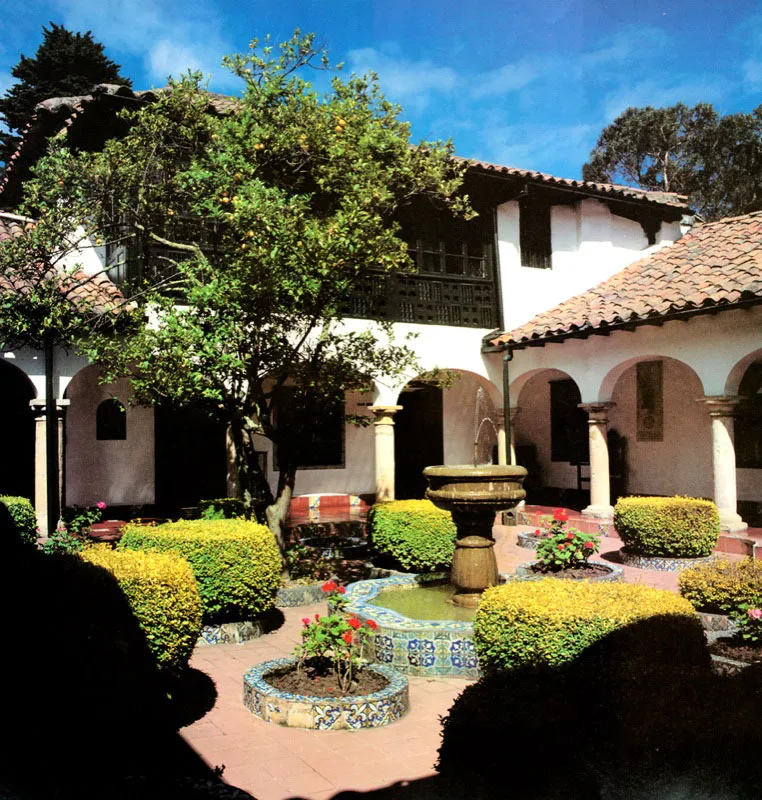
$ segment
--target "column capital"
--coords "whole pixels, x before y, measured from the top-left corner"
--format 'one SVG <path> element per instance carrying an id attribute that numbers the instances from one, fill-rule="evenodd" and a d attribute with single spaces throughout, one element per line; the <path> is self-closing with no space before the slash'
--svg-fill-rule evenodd
<path id="1" fill-rule="evenodd" d="M 394 425 L 394 417 L 398 411 L 402 410 L 403 406 L 399 405 L 381 405 L 379 406 L 369 406 L 368 409 L 375 415 L 374 425 Z"/>
<path id="2" fill-rule="evenodd" d="M 588 413 L 589 418 L 588 422 L 591 424 L 598 424 L 607 422 L 608 418 L 608 413 L 611 408 L 615 406 L 615 402 L 606 401 L 604 402 L 582 403 L 578 404 L 578 408 L 582 409 Z"/>
<path id="3" fill-rule="evenodd" d="M 29 405 L 35 415 L 40 416 L 45 414 L 46 408 L 46 402 L 44 398 L 35 398 L 29 401 Z M 56 399 L 56 409 L 59 414 L 65 410 L 69 406 L 71 401 L 68 399 Z"/>
<path id="4" fill-rule="evenodd" d="M 702 398 L 698 398 L 696 402 L 701 403 L 707 406 L 711 417 L 733 417 L 737 413 L 739 405 L 743 402 L 745 398 L 738 396 L 706 396 Z"/>
<path id="5" fill-rule="evenodd" d="M 500 425 L 504 425 L 505 421 L 505 411 L 502 406 L 495 409 L 495 420 L 496 424 Z M 512 406 L 509 411 L 511 424 L 513 423 L 517 417 L 519 413 L 519 406 Z"/>

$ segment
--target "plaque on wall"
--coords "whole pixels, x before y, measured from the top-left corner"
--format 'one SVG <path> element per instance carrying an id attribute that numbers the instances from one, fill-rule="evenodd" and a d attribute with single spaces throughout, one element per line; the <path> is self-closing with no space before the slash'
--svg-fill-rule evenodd
<path id="1" fill-rule="evenodd" d="M 648 361 L 637 363 L 637 441 L 648 442 L 663 441 L 663 361 Z"/>

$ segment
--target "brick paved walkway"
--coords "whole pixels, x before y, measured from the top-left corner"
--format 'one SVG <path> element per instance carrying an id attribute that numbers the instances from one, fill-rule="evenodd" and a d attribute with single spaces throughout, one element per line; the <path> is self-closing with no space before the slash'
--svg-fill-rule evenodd
<path id="1" fill-rule="evenodd" d="M 325 606 L 284 609 L 285 623 L 279 630 L 243 645 L 225 645 L 196 649 L 191 664 L 214 679 L 218 694 L 216 705 L 204 718 L 181 730 L 182 736 L 211 767 L 225 765 L 224 779 L 262 800 L 278 800 L 297 797 L 319 800 L 347 790 L 366 791 L 432 776 L 440 739 L 440 718 L 468 683 L 459 679 L 434 680 L 410 678 L 411 711 L 405 718 L 385 728 L 363 731 L 310 731 L 278 727 L 255 718 L 242 704 L 242 674 L 253 664 L 288 654 L 300 638 L 301 618 L 325 611 Z M 531 528 L 495 526 L 496 550 L 500 571 L 511 572 L 517 564 L 533 559 L 532 551 L 516 546 L 515 532 Z M 677 583 L 676 575 L 625 567 L 625 580 L 675 591 Z M 604 538 L 600 557 L 615 559 L 621 540 Z M 409 796 L 420 797 L 423 786 Z"/>

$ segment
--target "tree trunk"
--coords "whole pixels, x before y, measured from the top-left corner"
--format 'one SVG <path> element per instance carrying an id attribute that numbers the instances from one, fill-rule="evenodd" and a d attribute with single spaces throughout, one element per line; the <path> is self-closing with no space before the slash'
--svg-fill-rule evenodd
<path id="1" fill-rule="evenodd" d="M 275 536 L 284 559 L 283 576 L 288 578 L 288 570 L 285 557 L 288 541 L 288 532 L 286 524 L 294 489 L 296 473 L 296 468 L 291 465 L 280 465 L 280 470 L 277 490 L 275 500 L 266 508 L 266 517 L 268 526 Z"/>

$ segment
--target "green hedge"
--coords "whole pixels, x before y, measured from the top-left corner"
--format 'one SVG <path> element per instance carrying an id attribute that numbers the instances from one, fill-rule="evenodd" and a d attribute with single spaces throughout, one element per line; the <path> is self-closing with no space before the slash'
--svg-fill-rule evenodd
<path id="1" fill-rule="evenodd" d="M 756 605 L 762 602 L 762 562 L 747 558 L 741 561 L 718 560 L 713 563 L 701 565 L 681 572 L 679 579 L 680 592 L 698 611 L 729 614 L 743 604 Z"/>
<path id="2" fill-rule="evenodd" d="M 187 561 L 172 553 L 152 553 L 132 551 L 117 551 L 107 546 L 92 546 L 84 549 L 80 555 L 85 561 L 108 570 L 117 580 L 140 627 L 144 632 L 148 646 L 161 668 L 179 670 L 185 668 L 200 633 L 202 613 L 201 600 L 193 573 Z"/>
<path id="3" fill-rule="evenodd" d="M 24 497 L 8 496 L 0 496 L 0 501 L 7 509 L 14 521 L 17 531 L 22 542 L 33 545 L 37 542 L 37 522 L 35 510 L 30 500 Z"/>
<path id="4" fill-rule="evenodd" d="M 371 546 L 381 555 L 389 557 L 404 570 L 415 572 L 431 572 L 449 568 L 455 550 L 456 529 L 449 512 L 438 509 L 429 500 L 404 500 L 374 504 L 370 510 L 368 517 L 368 529 Z"/>
<path id="5" fill-rule="evenodd" d="M 230 519 L 241 518 L 245 516 L 245 509 L 243 500 L 236 498 L 219 498 L 215 499 L 207 499 L 199 501 L 199 506 L 200 516 L 205 519 Z"/>
<path id="6" fill-rule="evenodd" d="M 629 497 L 618 500 L 614 512 L 614 526 L 629 551 L 640 555 L 684 558 L 709 556 L 717 544 L 720 531 L 719 513 L 715 504 L 707 500 L 685 497 Z"/>
<path id="7" fill-rule="evenodd" d="M 481 669 L 487 674 L 518 667 L 544 665 L 555 667 L 572 661 L 584 651 L 614 632 L 629 628 L 647 636 L 647 632 L 636 624 L 648 620 L 655 622 L 654 631 L 663 634 L 665 622 L 674 622 L 678 637 L 666 637 L 669 641 L 653 642 L 656 653 L 661 647 L 672 648 L 679 638 L 684 657 L 692 661 L 704 648 L 703 630 L 694 609 L 688 601 L 671 592 L 634 584 L 601 584 L 552 579 L 538 581 L 517 581 L 486 590 L 478 607 L 474 623 L 474 641 Z M 638 646 L 647 644 L 641 634 Z"/>
<path id="8" fill-rule="evenodd" d="M 282 562 L 277 544 L 271 531 L 259 523 L 237 520 L 189 520 L 153 526 L 128 525 L 118 546 L 118 550 L 146 550 L 158 552 L 174 552 L 186 559 L 190 564 L 199 586 L 205 623 L 213 623 L 249 619 L 273 607 L 275 594 L 279 586 Z"/>

